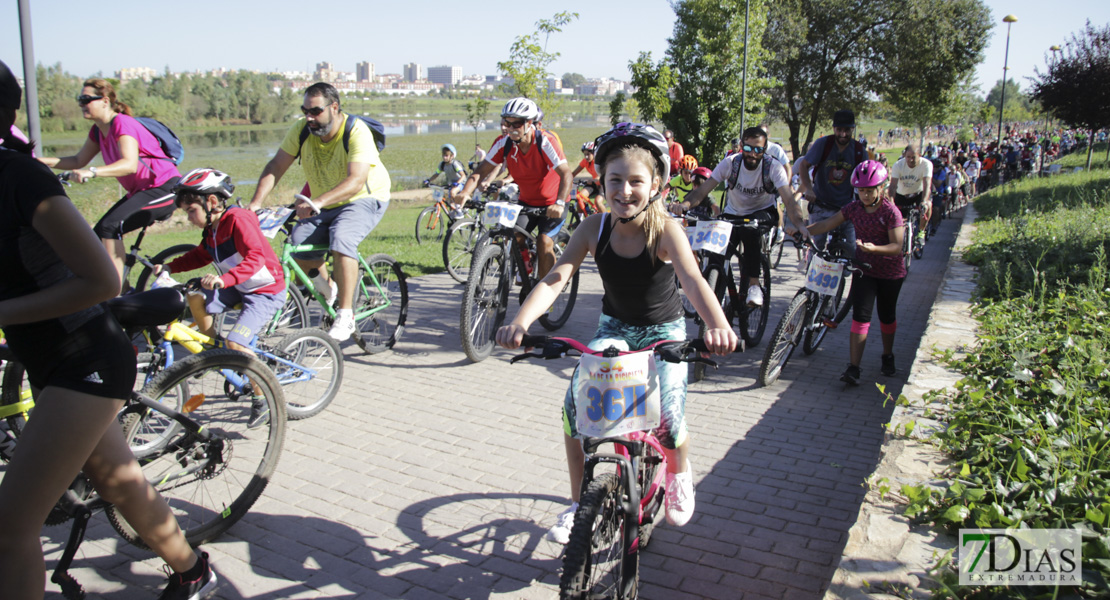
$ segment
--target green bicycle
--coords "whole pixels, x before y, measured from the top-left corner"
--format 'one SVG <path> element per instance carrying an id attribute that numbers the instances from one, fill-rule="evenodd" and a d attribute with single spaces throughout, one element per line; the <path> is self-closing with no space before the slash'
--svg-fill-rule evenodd
<path id="1" fill-rule="evenodd" d="M 407 317 L 408 295 L 406 277 L 397 261 L 387 254 L 379 253 L 366 258 L 358 254 L 358 275 L 353 309 L 356 328 L 353 336 L 360 348 L 368 354 L 375 354 L 392 348 L 403 333 Z M 315 299 L 321 308 L 320 327 L 326 330 L 333 324 L 337 311 L 316 287 L 310 274 L 301 268 L 294 258 L 294 254 L 306 252 L 328 252 L 328 244 L 317 245 L 307 244 L 294 245 L 288 240 L 295 222 L 295 214 L 288 208 L 274 207 L 260 211 L 259 218 L 264 232 L 272 237 L 279 230 L 284 232 L 285 238 L 280 257 L 288 287 L 288 296 L 284 307 L 277 312 L 260 335 L 264 337 L 312 326 L 306 298 Z M 228 322 L 234 322 L 229 315 Z"/>

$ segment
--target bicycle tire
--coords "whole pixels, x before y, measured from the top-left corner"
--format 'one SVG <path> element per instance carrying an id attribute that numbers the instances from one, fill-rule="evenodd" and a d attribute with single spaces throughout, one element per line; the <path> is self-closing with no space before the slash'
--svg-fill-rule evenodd
<path id="1" fill-rule="evenodd" d="M 258 355 L 273 371 L 285 397 L 287 417 L 291 420 L 300 420 L 316 415 L 327 407 L 333 400 L 341 387 L 344 373 L 344 359 L 339 344 L 321 329 L 312 328 L 297 331 L 283 338 L 274 346 L 272 354 L 297 366 L 288 365 L 263 355 Z"/>
<path id="2" fill-rule="evenodd" d="M 799 291 L 791 301 L 775 329 L 763 357 L 758 378 L 759 384 L 764 387 L 773 384 L 779 377 L 783 369 L 793 354 L 803 334 L 807 305 L 807 294 L 803 291 Z"/>
<path id="3" fill-rule="evenodd" d="M 4 365 L 2 379 L 0 386 L 0 405 L 8 406 L 21 402 L 25 391 L 29 393 L 31 389 L 26 377 L 25 368 L 23 364 L 17 360 L 8 360 Z M 27 413 L 21 413 L 6 418 L 8 428 L 17 439 L 23 428 L 26 424 Z"/>
<path id="4" fill-rule="evenodd" d="M 705 277 L 707 283 L 709 287 L 715 294 L 719 303 L 725 302 L 724 298 L 727 297 L 720 288 L 720 284 L 721 268 L 715 265 L 709 267 L 706 272 Z M 704 380 L 707 366 L 700 362 L 694 362 L 691 371 L 691 379 L 696 382 Z M 706 332 L 708 328 L 704 320 L 699 320 L 699 326 L 698 339 L 704 339 Z M 726 317 L 731 316 L 727 312 Z"/>
<path id="5" fill-rule="evenodd" d="M 423 209 L 419 214 L 415 227 L 415 234 L 418 245 L 426 241 L 440 240 L 444 234 L 446 227 L 445 222 L 448 218 L 438 204 Z"/>
<path id="6" fill-rule="evenodd" d="M 903 257 L 904 263 L 904 267 L 908 273 L 910 269 L 912 260 L 917 252 L 917 245 L 915 237 L 915 227 L 912 221 L 912 213 L 909 219 L 904 226 Z"/>
<path id="7" fill-rule="evenodd" d="M 149 261 L 153 264 L 165 264 L 195 248 L 195 245 L 185 244 L 178 244 L 165 249 L 153 256 Z M 133 288 L 135 292 L 145 291 L 154 278 L 150 267 L 143 266 Z"/>
<path id="8" fill-rule="evenodd" d="M 645 443 L 643 454 L 640 458 L 637 479 L 642 501 L 647 500 L 639 528 L 639 549 L 643 550 L 649 545 L 656 521 L 656 517 L 665 505 L 665 484 L 656 489 L 654 497 L 650 499 L 644 498 L 643 494 L 647 493 L 652 483 L 665 462 L 663 455 L 650 444 Z"/>
<path id="9" fill-rule="evenodd" d="M 372 314 L 356 321 L 355 339 L 359 347 L 367 354 L 376 354 L 392 348 L 403 334 L 407 318 L 408 296 L 406 277 L 397 261 L 387 254 L 374 254 L 366 262 L 374 276 L 370 277 L 360 263 L 355 294 L 355 303 L 354 312 L 356 316 L 365 311 L 383 306 L 388 302 L 388 306 Z M 375 287 L 375 277 L 380 289 Z"/>
<path id="10" fill-rule="evenodd" d="M 765 331 L 769 313 L 769 306 L 771 295 L 771 285 L 770 262 L 767 255 L 761 255 L 760 262 L 762 273 L 761 285 L 764 299 L 762 305 L 755 307 L 733 307 L 740 336 L 744 341 L 747 348 L 755 347 L 759 344 Z"/>
<path id="11" fill-rule="evenodd" d="M 213 437 L 211 442 L 203 442 L 183 430 L 169 443 L 136 455 L 145 475 L 168 503 L 190 544 L 194 546 L 209 542 L 227 530 L 246 514 L 265 489 L 277 466 L 283 445 L 286 414 L 281 388 L 272 372 L 254 357 L 229 349 L 215 349 L 184 358 L 159 374 L 144 390 L 144 395 L 157 400 L 178 389 L 180 381 L 188 381 L 191 396 L 185 403 L 188 417 L 199 424 Z M 251 406 L 251 400 L 234 393 L 228 394 L 223 368 L 245 376 L 265 400 L 270 417 L 264 424 L 253 429 L 247 427 Z M 139 547 L 148 548 L 115 507 L 110 505 L 106 511 L 110 523 L 125 540 Z M 125 440 L 134 448 L 142 420 L 137 413 L 130 413 L 125 422 Z M 180 475 L 192 467 L 199 468 L 193 474 Z"/>
<path id="12" fill-rule="evenodd" d="M 503 321 L 507 313 L 511 283 L 507 258 L 501 245 L 488 244 L 475 257 L 472 269 L 468 278 L 461 309 L 460 324 L 461 343 L 465 354 L 473 362 L 480 362 L 489 356 L 492 351 L 496 331 Z"/>
<path id="13" fill-rule="evenodd" d="M 841 306 L 847 277 L 842 276 L 835 296 L 821 296 L 821 300 L 812 311 L 811 326 L 806 328 L 804 339 L 803 350 L 806 355 L 811 355 L 816 351 L 828 332 L 828 328 L 824 323 L 825 318 L 834 319 Z"/>
<path id="14" fill-rule="evenodd" d="M 564 286 L 548 311 L 541 315 L 538 320 L 543 328 L 549 331 L 555 331 L 562 327 L 568 320 L 575 305 L 579 286 L 579 272 L 577 268 L 568 283 Z M 562 251 L 569 239 L 569 235 L 565 232 L 559 232 L 555 244 L 556 257 L 560 256 Z"/>
<path id="15" fill-rule="evenodd" d="M 773 244 L 770 250 L 770 258 L 771 268 L 777 269 L 781 262 L 784 250 L 783 249 L 785 245 L 785 237 L 782 242 L 778 242 Z"/>
<path id="16" fill-rule="evenodd" d="M 483 231 L 479 224 L 473 219 L 462 219 L 455 222 L 448 230 L 444 238 L 442 249 L 442 255 L 445 268 L 450 276 L 459 283 L 465 284 L 479 239 L 483 235 Z"/>
<path id="17" fill-rule="evenodd" d="M 623 487 L 616 474 L 606 473 L 593 480 L 581 497 L 563 559 L 563 567 L 560 583 L 560 600 L 584 600 L 596 598 L 621 598 L 625 581 L 625 560 L 632 560 L 624 550 L 624 533 L 626 516 L 622 508 Z M 638 568 L 633 576 L 638 579 Z M 633 584 L 633 588 L 637 587 L 638 581 Z"/>

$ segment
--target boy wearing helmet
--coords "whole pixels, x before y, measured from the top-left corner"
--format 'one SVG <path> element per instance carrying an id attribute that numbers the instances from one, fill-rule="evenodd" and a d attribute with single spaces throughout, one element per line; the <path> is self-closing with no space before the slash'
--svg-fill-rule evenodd
<path id="1" fill-rule="evenodd" d="M 873 310 L 877 303 L 883 347 L 881 359 L 881 374 L 889 376 L 896 373 L 893 351 L 894 338 L 897 326 L 896 307 L 899 293 L 906 274 L 902 253 L 904 230 L 901 212 L 883 193 L 887 175 L 886 169 L 876 161 L 866 160 L 854 169 L 850 181 L 857 194 L 856 198 L 830 217 L 807 227 L 810 235 L 826 233 L 846 222 L 853 224 L 856 232 L 856 259 L 871 266 L 854 275 L 852 280 L 853 311 L 850 340 L 850 362 L 840 379 L 851 385 L 858 385 L 861 375 L 860 366 Z"/>
<path id="2" fill-rule="evenodd" d="M 602 317 L 590 347 L 599 350 L 612 346 L 639 349 L 661 340 L 686 338 L 685 317 L 675 284 L 675 275 L 706 324 L 705 342 L 711 353 L 724 354 L 733 351 L 738 340 L 704 279 L 682 228 L 667 216 L 660 197 L 670 169 L 665 139 L 652 126 L 623 122 L 597 139 L 595 152 L 611 213 L 591 215 L 576 229 L 554 269 L 532 291 L 510 325 L 499 328 L 496 342 L 507 349 L 518 349 L 528 328 L 555 300 L 559 292 L 588 254 L 593 256 L 604 286 Z M 671 525 L 686 525 L 694 510 L 693 480 L 688 460 L 689 442 L 684 414 L 687 366 L 656 360 L 661 399 L 661 424 L 655 431 L 667 454 L 666 516 Z M 563 422 L 573 505 L 562 513 L 546 537 L 560 543 L 567 543 L 581 490 L 584 455 L 576 430 L 574 392 L 576 386 L 573 380 L 564 399 Z"/>
<path id="3" fill-rule="evenodd" d="M 448 192 L 448 197 L 453 208 L 452 217 L 461 218 L 463 205 L 454 201 L 458 191 L 466 180 L 466 170 L 462 163 L 456 157 L 456 149 L 451 143 L 445 143 L 441 148 L 442 160 L 433 174 L 422 183 L 426 186 L 435 181 L 442 173 Z"/>
<path id="4" fill-rule="evenodd" d="M 286 289 L 282 266 L 268 240 L 262 232 L 257 218 L 251 211 L 235 206 L 228 208 L 225 204 L 235 190 L 229 176 L 215 169 L 201 168 L 190 172 L 174 187 L 176 205 L 185 212 L 191 224 L 203 230 L 201 243 L 185 254 L 164 265 L 155 265 L 155 272 L 180 273 L 198 269 L 212 263 L 220 274 L 205 274 L 200 281 L 202 291 L 188 294 L 188 304 L 200 332 L 210 336 L 215 336 L 213 316 L 239 304 L 244 305 L 238 320 L 226 338 L 229 348 L 247 352 L 256 332 L 263 327 L 285 303 Z"/>
<path id="5" fill-rule="evenodd" d="M 524 205 L 534 207 L 546 207 L 546 214 L 541 217 L 521 215 L 519 225 L 528 230 L 538 229 L 537 242 L 538 265 L 537 274 L 542 278 L 555 264 L 554 239 L 564 223 L 564 207 L 571 193 L 573 177 L 558 139 L 549 132 L 541 132 L 536 123 L 542 118 L 539 109 L 533 101 L 523 97 L 510 99 L 501 110 L 501 126 L 505 133 L 495 140 L 485 159 L 468 179 L 462 190 L 456 197 L 457 201 L 464 204 L 482 181 L 500 165 L 505 165 L 509 174 L 519 187 L 519 200 Z"/>

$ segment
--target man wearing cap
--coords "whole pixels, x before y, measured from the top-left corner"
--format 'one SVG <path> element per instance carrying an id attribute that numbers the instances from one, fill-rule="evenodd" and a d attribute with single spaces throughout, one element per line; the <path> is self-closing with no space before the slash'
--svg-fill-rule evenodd
<path id="1" fill-rule="evenodd" d="M 866 148 L 853 138 L 855 119 L 853 110 L 837 110 L 833 118 L 834 133 L 815 140 L 799 165 L 798 172 L 803 192 L 809 203 L 809 224 L 817 223 L 832 216 L 853 200 L 854 192 L 850 181 L 851 173 L 858 164 L 870 158 Z M 849 247 L 855 248 L 855 232 L 850 222 L 846 221 L 841 227 Z M 814 236 L 815 244 L 824 248 L 826 234 Z M 812 167 L 814 176 L 809 176 Z"/>

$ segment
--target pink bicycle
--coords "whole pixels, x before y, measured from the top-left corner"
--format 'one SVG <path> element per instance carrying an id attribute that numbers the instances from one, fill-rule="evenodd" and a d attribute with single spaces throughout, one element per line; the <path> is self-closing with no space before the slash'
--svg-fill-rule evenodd
<path id="1" fill-rule="evenodd" d="M 659 424 L 658 379 L 654 369 L 654 355 L 671 363 L 696 362 L 717 366 L 712 360 L 691 354 L 707 351 L 702 340 L 660 341 L 638 351 L 621 351 L 613 346 L 598 352 L 573 339 L 525 335 L 521 346 L 537 350 L 514 357 L 511 362 L 532 358 L 554 359 L 570 356 L 580 356 L 576 406 L 578 431 L 582 434 L 586 458 L 581 497 L 564 555 L 559 597 L 564 600 L 606 599 L 629 600 L 637 598 L 639 578 L 638 553 L 646 548 L 664 500 L 667 462 L 662 445 L 652 432 Z M 612 443 L 614 453 L 597 452 L 602 445 Z M 614 466 L 603 473 L 594 473 L 601 464 Z"/>

